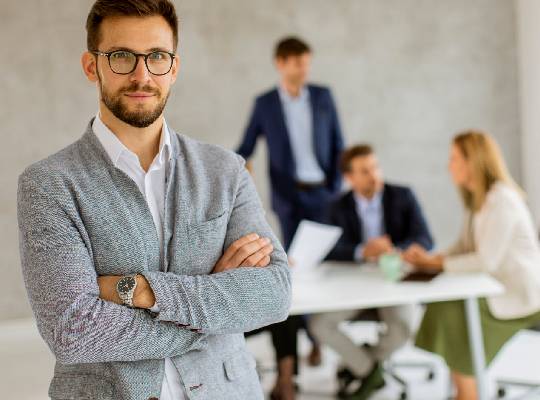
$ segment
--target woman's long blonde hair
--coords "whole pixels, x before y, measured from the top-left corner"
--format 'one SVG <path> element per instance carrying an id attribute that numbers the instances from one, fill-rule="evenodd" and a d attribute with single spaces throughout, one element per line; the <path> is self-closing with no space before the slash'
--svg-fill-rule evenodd
<path id="1" fill-rule="evenodd" d="M 453 143 L 460 151 L 469 164 L 473 180 L 478 183 L 476 190 L 472 191 L 462 186 L 459 187 L 462 199 L 466 207 L 473 212 L 480 210 L 484 203 L 488 192 L 495 183 L 499 182 L 503 182 L 516 189 L 520 194 L 524 196 L 524 192 L 515 182 L 509 172 L 499 147 L 495 140 L 489 134 L 476 130 L 468 130 L 456 135 L 453 140 Z"/>

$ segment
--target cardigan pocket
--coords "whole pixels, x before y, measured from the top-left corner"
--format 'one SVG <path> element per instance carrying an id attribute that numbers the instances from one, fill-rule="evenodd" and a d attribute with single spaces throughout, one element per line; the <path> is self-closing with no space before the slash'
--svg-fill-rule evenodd
<path id="1" fill-rule="evenodd" d="M 187 233 L 187 241 L 189 248 L 190 260 L 188 273 L 191 275 L 203 274 L 207 274 L 211 272 L 215 265 L 222 255 L 224 250 L 223 247 L 227 230 L 228 220 L 228 212 L 224 211 L 217 216 L 203 222 L 189 225 Z"/>
<path id="2" fill-rule="evenodd" d="M 256 366 L 255 360 L 251 354 L 245 350 L 242 350 L 232 355 L 227 359 L 223 363 L 226 378 L 230 381 L 235 380 L 250 370 L 254 369 Z"/>

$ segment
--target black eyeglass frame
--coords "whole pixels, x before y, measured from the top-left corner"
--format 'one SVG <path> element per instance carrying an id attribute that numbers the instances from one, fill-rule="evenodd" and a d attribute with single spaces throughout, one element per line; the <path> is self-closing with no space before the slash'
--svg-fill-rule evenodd
<path id="1" fill-rule="evenodd" d="M 138 66 L 139 58 L 142 57 L 144 58 L 145 65 L 148 71 L 153 75 L 158 76 L 162 76 L 167 74 L 171 71 L 176 55 L 176 53 L 160 50 L 154 51 L 146 54 L 142 53 L 136 53 L 132 51 L 128 50 L 115 50 L 108 52 L 103 52 L 95 50 L 90 50 L 90 53 L 102 56 L 107 57 L 109 66 L 112 72 L 116 74 L 123 75 L 127 75 L 133 73 Z M 135 56 L 136 61 L 134 65 L 132 70 L 124 73 L 116 72 L 111 65 L 110 59 L 111 55 L 120 52 L 129 53 Z M 167 72 L 161 74 L 157 74 L 151 71 L 148 65 L 148 57 L 156 53 L 167 53 L 170 57 L 170 66 Z"/>

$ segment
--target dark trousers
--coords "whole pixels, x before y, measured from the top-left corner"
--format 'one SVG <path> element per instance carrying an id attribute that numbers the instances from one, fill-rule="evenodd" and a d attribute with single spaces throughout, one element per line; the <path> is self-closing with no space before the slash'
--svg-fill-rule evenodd
<path id="1" fill-rule="evenodd" d="M 322 187 L 308 190 L 296 190 L 296 199 L 289 207 L 285 207 L 286 211 L 276 212 L 280 223 L 282 234 L 283 245 L 286 251 L 288 250 L 299 225 L 303 219 L 320 223 L 325 222 L 328 206 L 332 198 L 331 194 L 326 188 Z"/>
<path id="2" fill-rule="evenodd" d="M 286 251 L 288 250 L 300 223 L 304 219 L 316 222 L 324 222 L 331 195 L 326 188 L 313 188 L 315 189 L 297 191 L 296 202 L 287 208 L 291 211 L 278 213 L 282 234 L 283 245 Z M 275 349 L 277 363 L 285 357 L 292 356 L 298 361 L 297 344 L 297 333 L 298 329 L 303 328 L 312 342 L 316 344 L 316 340 L 311 334 L 308 328 L 308 322 L 309 316 L 290 316 L 285 321 L 264 327 L 251 332 L 246 333 L 246 337 L 268 330 L 272 337 L 272 342 Z M 296 361 L 295 370 L 298 371 L 298 364 Z"/>
<path id="3" fill-rule="evenodd" d="M 248 332 L 244 335 L 247 337 L 266 331 L 270 331 L 273 346 L 275 350 L 276 363 L 285 358 L 291 356 L 296 360 L 298 359 L 297 348 L 297 332 L 301 324 L 301 316 L 290 316 L 284 321 Z M 295 372 L 297 372 L 297 364 L 295 361 Z"/>

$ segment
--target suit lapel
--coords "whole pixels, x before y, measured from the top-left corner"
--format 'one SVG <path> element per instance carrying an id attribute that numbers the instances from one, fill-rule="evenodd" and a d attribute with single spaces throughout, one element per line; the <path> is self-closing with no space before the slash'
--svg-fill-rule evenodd
<path id="1" fill-rule="evenodd" d="M 165 197 L 165 207 L 163 220 L 164 230 L 163 241 L 165 246 L 163 259 L 164 265 L 162 265 L 163 270 L 168 270 L 171 257 L 175 252 L 177 257 L 188 255 L 189 243 L 187 233 L 188 225 L 191 220 L 191 214 L 190 212 L 191 202 L 194 197 L 192 192 L 193 188 L 193 183 L 189 175 L 190 171 L 186 163 L 187 157 L 176 132 L 169 128 L 171 134 L 172 156 L 169 166 L 167 177 Z"/>
<path id="2" fill-rule="evenodd" d="M 356 203 L 352 190 L 347 196 L 347 206 L 346 208 L 348 217 L 347 218 L 349 222 L 351 229 L 357 242 L 359 243 L 363 241 L 362 226 L 362 222 L 357 210 Z"/>
<path id="3" fill-rule="evenodd" d="M 285 120 L 285 116 L 278 89 L 274 89 L 272 96 L 272 106 L 273 112 L 275 116 L 275 121 L 277 121 L 279 130 L 280 132 L 284 132 L 288 138 L 289 134 Z"/>
<path id="4" fill-rule="evenodd" d="M 115 201 L 121 201 L 128 211 L 127 221 L 121 221 L 122 215 L 117 212 L 111 213 L 115 218 L 120 220 L 112 220 L 110 224 L 121 226 L 126 230 L 126 235 L 135 235 L 139 240 L 140 247 L 145 249 L 144 253 L 146 264 L 143 269 L 154 270 L 158 270 L 160 266 L 160 260 L 159 241 L 153 218 L 145 198 L 134 181 L 123 171 L 115 166 L 111 160 L 102 144 L 92 129 L 93 118 L 81 140 L 88 149 L 88 157 L 94 158 L 90 162 L 94 170 L 103 168 L 103 171 L 107 174 L 102 179 L 111 179 L 118 190 L 117 194 L 119 198 L 107 199 L 110 201 L 104 205 L 100 212 L 105 213 L 104 208 L 108 207 Z"/>
<path id="5" fill-rule="evenodd" d="M 321 155 L 322 149 L 320 149 L 320 144 L 326 142 L 320 137 L 321 133 L 318 127 L 322 125 L 319 122 L 319 118 L 320 114 L 319 109 L 319 98 L 316 92 L 312 86 L 308 85 L 309 95 L 311 107 L 312 115 L 312 124 L 313 146 L 313 150 L 319 165 L 322 165 L 321 160 Z"/>
<path id="6" fill-rule="evenodd" d="M 382 200 L 383 208 L 383 218 L 384 224 L 385 234 L 392 236 L 391 228 L 392 228 L 391 218 L 392 204 L 392 193 L 388 186 L 385 183 Z"/>
<path id="7" fill-rule="evenodd" d="M 271 97 L 272 103 L 272 112 L 273 116 L 278 128 L 276 132 L 279 132 L 279 134 L 283 135 L 283 143 L 286 145 L 284 150 L 288 155 L 287 159 L 291 162 L 290 170 L 295 172 L 296 168 L 289 137 L 290 134 L 287 128 L 283 106 L 279 94 L 277 87 L 273 92 Z"/>

